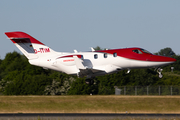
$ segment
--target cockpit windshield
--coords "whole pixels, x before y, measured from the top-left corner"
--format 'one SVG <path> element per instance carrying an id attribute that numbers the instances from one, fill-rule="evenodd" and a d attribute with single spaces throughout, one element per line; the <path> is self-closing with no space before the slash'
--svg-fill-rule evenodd
<path id="1" fill-rule="evenodd" d="M 140 50 L 136 49 L 132 51 L 138 54 L 142 54 L 142 52 Z"/>
<path id="2" fill-rule="evenodd" d="M 142 53 L 153 54 L 148 51 L 144 49 L 135 49 L 133 50 L 132 51 L 138 54 L 144 54 Z"/>
<path id="3" fill-rule="evenodd" d="M 141 51 L 143 51 L 144 53 L 153 54 L 148 51 L 144 49 L 141 49 Z"/>

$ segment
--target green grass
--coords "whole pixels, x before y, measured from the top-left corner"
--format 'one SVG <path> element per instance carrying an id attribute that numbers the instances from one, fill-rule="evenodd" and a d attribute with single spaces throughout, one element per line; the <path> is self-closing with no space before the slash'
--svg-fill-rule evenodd
<path id="1" fill-rule="evenodd" d="M 109 117 L 105 118 L 92 118 L 86 117 L 88 118 L 81 117 L 79 118 L 69 118 L 71 119 L 65 118 L 60 119 L 62 118 L 48 118 L 48 120 L 180 120 L 180 118 L 175 117 L 169 118 L 170 117 L 166 118 L 162 117 L 152 118 L 136 117 L 137 118 L 132 117 L 128 117 L 118 118 L 114 117 L 116 118 L 107 118 Z M 47 120 L 47 118 L 42 118 L 38 117 L 40 118 L 25 118 L 25 119 L 26 120 Z M 21 119 L 16 118 L 16 120 L 25 120 L 23 119 Z M 5 119 L 1 119 L 0 117 L 0 120 L 4 120 Z"/>
<path id="2" fill-rule="evenodd" d="M 126 113 L 126 111 L 129 113 L 180 113 L 180 96 L 116 96 L 112 95 L 106 96 L 101 96 L 96 95 L 92 96 L 0 96 L 0 113 Z"/>
<path id="3" fill-rule="evenodd" d="M 180 73 L 178 72 L 179 73 L 175 72 L 163 72 L 164 75 L 171 76 L 180 77 Z"/>

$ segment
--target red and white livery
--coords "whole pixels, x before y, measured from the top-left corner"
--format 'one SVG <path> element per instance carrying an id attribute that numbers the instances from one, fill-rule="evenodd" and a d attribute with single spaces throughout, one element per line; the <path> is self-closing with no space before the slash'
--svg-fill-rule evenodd
<path id="1" fill-rule="evenodd" d="M 28 59 L 30 64 L 42 67 L 47 69 L 51 69 L 73 75 L 78 75 L 76 76 L 83 77 L 92 78 L 96 76 L 112 73 L 117 72 L 117 71 L 127 69 L 130 73 L 130 69 L 143 68 L 158 68 L 165 65 L 173 63 L 177 60 L 169 57 L 154 55 L 144 49 L 135 47 L 133 48 L 113 49 L 107 50 L 103 50 L 95 51 L 92 47 L 92 51 L 88 52 L 78 52 L 74 49 L 74 53 L 61 52 L 57 52 L 53 50 L 39 41 L 27 34 L 23 32 L 7 32 L 5 33 L 8 37 L 20 50 Z M 162 76 L 161 72 L 160 71 L 159 74 L 161 78 Z"/>

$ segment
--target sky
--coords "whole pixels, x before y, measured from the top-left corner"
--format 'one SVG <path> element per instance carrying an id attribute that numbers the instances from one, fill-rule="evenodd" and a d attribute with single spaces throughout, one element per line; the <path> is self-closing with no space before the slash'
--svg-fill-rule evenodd
<path id="1" fill-rule="evenodd" d="M 153 53 L 157 52 L 164 48 L 169 47 L 178 55 L 180 54 L 180 0 L 0 0 L 0 38 L 1 42 L 0 47 L 0 59 L 4 59 L 5 55 L 10 52 L 16 51 L 21 53 L 11 41 L 7 37 L 4 33 L 6 32 L 19 31 L 26 32 L 52 49 L 58 52 L 75 52 L 72 50 L 83 51 L 91 51 L 90 47 L 100 46 L 102 48 L 115 49 L 113 48 L 141 47 Z"/>

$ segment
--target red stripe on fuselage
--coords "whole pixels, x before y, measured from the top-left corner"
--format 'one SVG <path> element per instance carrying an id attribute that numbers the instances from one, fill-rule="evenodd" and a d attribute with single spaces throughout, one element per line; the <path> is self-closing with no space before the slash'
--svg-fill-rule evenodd
<path id="1" fill-rule="evenodd" d="M 161 62 L 175 62 L 176 60 L 176 59 L 169 57 L 162 56 L 150 54 L 149 53 L 145 53 L 140 49 L 142 48 L 125 48 L 121 49 L 118 49 L 106 50 L 94 51 L 97 52 L 101 52 L 110 54 L 117 53 L 117 57 L 118 56 L 130 59 L 137 60 L 146 61 Z M 137 49 L 141 51 L 142 53 L 143 54 L 139 54 L 132 51 L 134 50 Z"/>
<path id="2" fill-rule="evenodd" d="M 66 58 L 76 56 L 79 58 L 81 58 L 81 55 L 68 55 L 66 56 L 59 57 L 56 59 L 62 58 Z"/>

